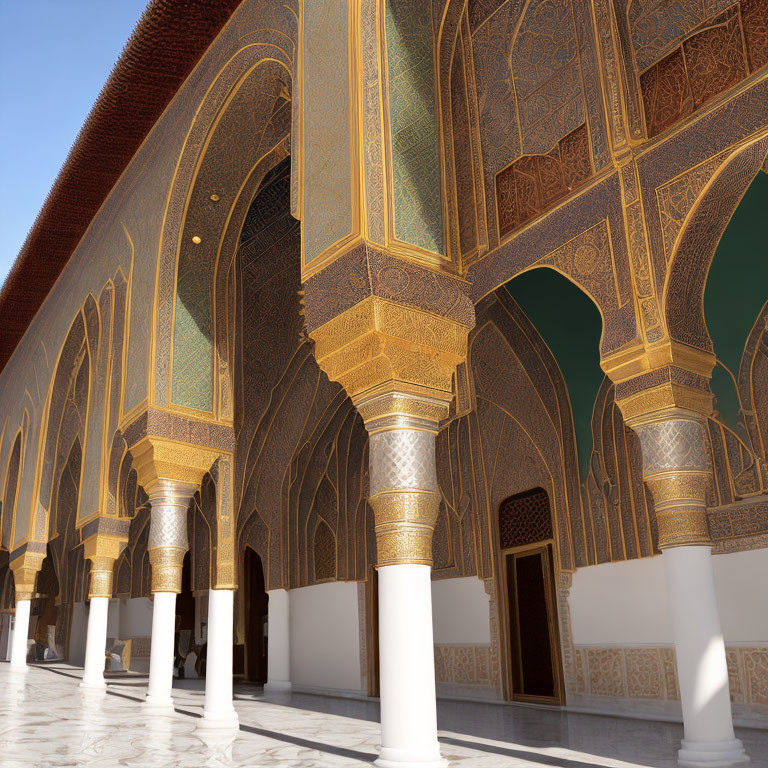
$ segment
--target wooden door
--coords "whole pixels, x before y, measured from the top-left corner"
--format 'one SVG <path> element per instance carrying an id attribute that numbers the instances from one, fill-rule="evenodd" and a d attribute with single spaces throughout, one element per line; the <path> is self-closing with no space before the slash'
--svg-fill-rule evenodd
<path id="1" fill-rule="evenodd" d="M 524 547 L 503 553 L 507 598 L 508 631 L 512 698 L 516 700 L 559 704 L 562 700 L 562 686 L 555 598 L 554 575 L 551 543 Z"/>

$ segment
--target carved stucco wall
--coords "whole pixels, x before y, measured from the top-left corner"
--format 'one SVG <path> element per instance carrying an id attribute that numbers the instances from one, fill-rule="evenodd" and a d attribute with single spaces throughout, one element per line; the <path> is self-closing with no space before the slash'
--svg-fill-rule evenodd
<path id="1" fill-rule="evenodd" d="M 40 447 L 40 429 L 48 398 L 48 390 L 69 326 L 89 292 L 98 297 L 102 287 L 120 271 L 130 283 L 130 307 L 127 313 L 127 356 L 131 362 L 125 373 L 122 413 L 136 407 L 147 397 L 150 375 L 150 355 L 153 332 L 156 270 L 161 234 L 169 211 L 165 208 L 185 138 L 213 77 L 239 49 L 246 47 L 264 21 L 265 0 L 245 0 L 203 57 L 143 143 L 90 226 L 0 377 L 0 403 L 8 425 L 0 442 L 0 466 L 4 466 L 25 408 L 29 415 L 29 428 L 23 456 L 25 468 L 19 490 L 17 541 L 25 536 L 34 494 L 34 471 Z"/>

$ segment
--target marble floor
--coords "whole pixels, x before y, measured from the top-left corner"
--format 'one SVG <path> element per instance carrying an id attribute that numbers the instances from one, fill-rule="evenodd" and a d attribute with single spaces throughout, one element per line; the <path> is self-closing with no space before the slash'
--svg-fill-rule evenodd
<path id="1" fill-rule="evenodd" d="M 132 766 L 143 768 L 198 768 L 202 766 L 280 766 L 284 768 L 351 768 L 372 762 L 377 754 L 379 733 L 377 702 L 294 694 L 282 697 L 264 697 L 259 689 L 238 685 L 234 702 L 240 718 L 239 731 L 224 735 L 196 729 L 203 705 L 202 681 L 176 681 L 185 687 L 175 687 L 176 714 L 170 717 L 147 717 L 139 706 L 146 689 L 146 678 L 111 678 L 106 695 L 78 688 L 81 669 L 61 664 L 31 667 L 26 674 L 15 674 L 8 665 L 0 662 L 0 767 L 64 768 L 68 766 Z M 443 754 L 454 768 L 510 768 L 514 766 L 573 768 L 588 766 L 645 766 L 656 768 L 673 768 L 681 731 L 679 725 L 504 705 L 439 701 L 438 717 Z M 756 768 L 768 768 L 768 731 L 743 729 L 738 732 Z"/>

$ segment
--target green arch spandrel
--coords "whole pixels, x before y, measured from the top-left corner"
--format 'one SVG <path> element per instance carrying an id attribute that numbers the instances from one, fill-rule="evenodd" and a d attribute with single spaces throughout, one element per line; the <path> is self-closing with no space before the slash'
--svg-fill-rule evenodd
<path id="1" fill-rule="evenodd" d="M 560 273 L 547 268 L 537 268 L 516 277 L 504 286 L 536 328 L 555 358 L 565 380 L 571 404 L 575 429 L 580 475 L 582 482 L 586 481 L 593 444 L 591 425 L 594 404 L 604 376 L 600 363 L 599 347 L 602 330 L 602 321 L 599 311 L 589 297 Z"/>
<path id="2" fill-rule="evenodd" d="M 704 298 L 704 312 L 708 330 L 719 362 L 713 373 L 712 388 L 717 400 L 717 408 L 721 419 L 739 434 L 744 435 L 744 430 L 738 425 L 739 403 L 735 383 L 724 366 L 737 378 L 747 338 L 768 298 L 768 174 L 760 172 L 751 184 L 732 217 L 719 243 L 708 275 Z"/>

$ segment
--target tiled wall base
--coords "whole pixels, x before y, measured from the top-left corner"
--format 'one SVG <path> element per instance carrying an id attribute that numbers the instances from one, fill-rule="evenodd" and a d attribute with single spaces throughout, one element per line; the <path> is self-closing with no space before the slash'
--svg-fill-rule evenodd
<path id="1" fill-rule="evenodd" d="M 435 644 L 435 668 L 436 682 L 481 685 L 491 685 L 490 666 L 489 662 L 490 654 L 490 645 L 470 644 Z"/>
<path id="2" fill-rule="evenodd" d="M 639 716 L 680 719 L 679 691 L 675 663 L 674 648 L 670 646 L 574 646 L 575 679 L 569 688 L 568 705 L 604 712 L 612 711 Z M 727 646 L 726 651 L 730 677 L 730 689 L 735 719 L 741 723 L 766 726 L 768 722 L 768 643 L 759 645 L 741 646 Z"/>
<path id="3" fill-rule="evenodd" d="M 492 679 L 491 658 L 491 646 L 484 644 L 435 644 L 435 672 L 438 695 L 447 697 L 498 700 L 500 696 L 499 688 Z"/>

